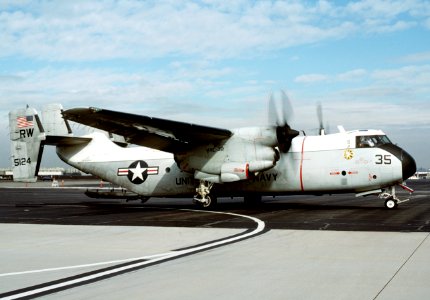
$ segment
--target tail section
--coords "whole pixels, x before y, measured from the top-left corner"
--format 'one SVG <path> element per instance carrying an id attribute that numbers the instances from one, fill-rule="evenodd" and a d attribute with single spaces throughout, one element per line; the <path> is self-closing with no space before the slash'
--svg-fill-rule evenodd
<path id="1" fill-rule="evenodd" d="M 42 109 L 42 121 L 35 109 L 30 107 L 14 110 L 9 113 L 9 121 L 11 144 L 11 155 L 13 170 L 13 175 L 14 181 L 29 182 L 36 182 L 37 176 L 45 144 L 56 144 L 58 141 L 71 136 L 71 130 L 69 125 L 62 115 L 62 106 L 59 104 L 50 104 Z"/>
<path id="2" fill-rule="evenodd" d="M 43 151 L 43 141 L 47 138 L 37 112 L 34 108 L 27 108 L 21 109 L 17 109 L 9 113 L 10 136 L 11 140 L 11 155 L 14 177 L 14 181 L 31 182 L 35 182 L 37 179 L 37 175 Z"/>
<path id="3" fill-rule="evenodd" d="M 14 181 L 29 182 L 36 182 L 44 147 L 46 145 L 50 145 L 57 146 L 57 155 L 59 147 L 72 147 L 68 150 L 73 149 L 73 146 L 87 144 L 93 139 L 89 136 L 74 137 L 68 121 L 62 116 L 63 108 L 61 104 L 49 104 L 43 108 L 40 118 L 36 109 L 28 107 L 14 110 L 9 113 L 9 121 L 11 145 L 11 158 L 13 169 L 13 177 Z M 124 147 L 128 145 L 123 137 L 107 133 L 112 142 Z M 60 154 L 59 157 L 68 163 Z"/>
<path id="4" fill-rule="evenodd" d="M 64 119 L 62 115 L 63 108 L 61 104 L 49 104 L 43 108 L 42 113 L 43 126 L 47 136 L 70 136 L 72 133 L 72 131 L 67 120 Z"/>

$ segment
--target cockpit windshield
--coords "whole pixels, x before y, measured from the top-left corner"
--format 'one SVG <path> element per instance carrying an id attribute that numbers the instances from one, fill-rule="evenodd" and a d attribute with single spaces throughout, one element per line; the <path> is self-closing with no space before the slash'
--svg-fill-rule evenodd
<path id="1" fill-rule="evenodd" d="M 357 136 L 356 139 L 356 147 L 358 148 L 375 147 L 386 144 L 391 144 L 391 142 L 387 136 L 385 135 L 371 135 L 369 136 Z"/>

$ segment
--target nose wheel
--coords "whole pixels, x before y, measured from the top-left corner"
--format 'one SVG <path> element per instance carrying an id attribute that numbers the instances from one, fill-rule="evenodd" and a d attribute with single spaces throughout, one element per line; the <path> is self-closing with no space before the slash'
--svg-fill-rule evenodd
<path id="1" fill-rule="evenodd" d="M 379 198 L 385 200 L 385 207 L 388 209 L 393 209 L 397 208 L 399 203 L 405 202 L 410 200 L 409 198 L 402 200 L 396 196 L 396 193 L 395 186 L 391 186 L 389 190 L 388 189 L 380 194 L 379 193 Z M 413 190 L 403 185 L 399 185 L 410 193 L 414 192 L 413 191 Z"/>
<path id="2" fill-rule="evenodd" d="M 388 209 L 393 209 L 398 207 L 398 201 L 394 199 L 387 199 L 385 202 L 385 207 Z"/>

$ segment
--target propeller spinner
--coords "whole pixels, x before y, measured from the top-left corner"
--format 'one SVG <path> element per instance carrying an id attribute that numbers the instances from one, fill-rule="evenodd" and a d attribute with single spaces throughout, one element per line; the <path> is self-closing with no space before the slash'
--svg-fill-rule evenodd
<path id="1" fill-rule="evenodd" d="M 270 97 L 269 102 L 269 118 L 270 122 L 276 126 L 276 133 L 278 142 L 278 146 L 281 152 L 286 153 L 289 149 L 293 138 L 299 135 L 298 131 L 291 128 L 288 123 L 288 120 L 291 119 L 293 112 L 290 100 L 284 91 L 281 91 L 281 114 L 279 114 L 274 100 L 273 93 Z"/>

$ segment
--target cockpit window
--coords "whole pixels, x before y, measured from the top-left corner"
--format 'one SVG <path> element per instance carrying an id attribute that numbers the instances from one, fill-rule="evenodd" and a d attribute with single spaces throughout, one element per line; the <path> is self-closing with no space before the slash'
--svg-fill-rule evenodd
<path id="1" fill-rule="evenodd" d="M 375 147 L 386 144 L 391 144 L 391 142 L 387 136 L 385 135 L 373 135 L 371 136 L 357 136 L 356 139 L 356 147 L 358 148 Z"/>

